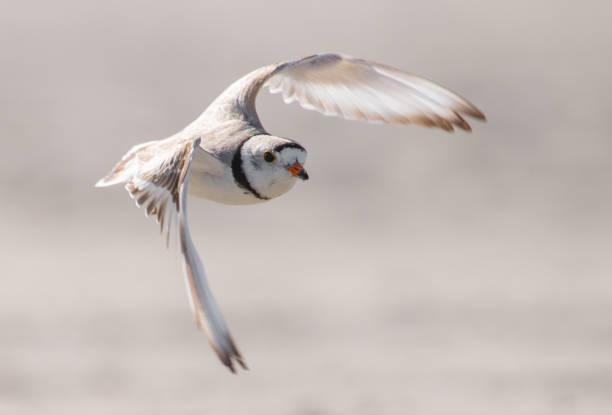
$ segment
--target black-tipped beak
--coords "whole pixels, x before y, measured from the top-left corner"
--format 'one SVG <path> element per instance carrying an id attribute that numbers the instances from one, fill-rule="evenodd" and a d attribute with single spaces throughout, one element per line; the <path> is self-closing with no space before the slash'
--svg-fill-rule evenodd
<path id="1" fill-rule="evenodd" d="M 308 180 L 309 177 L 307 173 L 303 167 L 299 162 L 295 162 L 294 164 L 288 167 L 287 166 L 287 170 L 294 176 L 292 177 L 297 177 L 303 180 Z"/>

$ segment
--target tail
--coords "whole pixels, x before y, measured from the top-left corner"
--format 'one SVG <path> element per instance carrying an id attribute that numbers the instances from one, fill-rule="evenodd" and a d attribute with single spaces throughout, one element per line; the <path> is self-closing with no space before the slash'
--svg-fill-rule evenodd
<path id="1" fill-rule="evenodd" d="M 122 158 L 109 173 L 95 184 L 95 187 L 105 187 L 128 182 L 138 171 L 140 167 L 147 159 L 145 150 L 150 146 L 158 142 L 159 141 L 151 141 L 135 146 L 127 153 Z"/>

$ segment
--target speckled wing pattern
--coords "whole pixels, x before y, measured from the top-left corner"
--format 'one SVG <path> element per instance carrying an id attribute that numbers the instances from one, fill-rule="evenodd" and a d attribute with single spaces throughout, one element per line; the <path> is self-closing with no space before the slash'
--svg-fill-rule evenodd
<path id="1" fill-rule="evenodd" d="M 183 265 L 189 299 L 198 327 L 205 331 L 213 348 L 223 363 L 234 372 L 234 362 L 238 362 L 246 370 L 246 366 L 232 339 L 222 314 L 207 283 L 204 268 L 191 238 L 188 226 L 186 199 L 191 164 L 196 150 L 200 143 L 200 138 L 193 140 L 186 140 L 170 147 L 171 155 L 157 152 L 156 160 L 149 161 L 156 168 L 142 168 L 124 186 L 138 206 L 144 208 L 146 216 L 155 216 L 168 245 L 174 234 L 179 243 L 181 253 L 184 260 Z"/>
<path id="2" fill-rule="evenodd" d="M 340 116 L 344 118 L 374 122 L 402 124 L 417 124 L 430 127 L 438 127 L 450 132 L 456 127 L 470 132 L 471 127 L 462 116 L 466 115 L 485 121 L 485 115 L 476 107 L 460 96 L 428 80 L 388 66 L 339 54 L 320 54 L 279 65 L 265 83 L 271 93 L 281 93 L 286 104 L 296 101 L 305 109 L 319 111 L 326 115 Z"/>

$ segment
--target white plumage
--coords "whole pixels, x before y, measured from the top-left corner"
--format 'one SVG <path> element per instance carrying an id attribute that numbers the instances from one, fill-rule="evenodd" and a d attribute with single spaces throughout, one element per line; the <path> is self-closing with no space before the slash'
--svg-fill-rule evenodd
<path id="1" fill-rule="evenodd" d="M 179 243 L 190 302 L 198 327 L 204 330 L 221 361 L 234 372 L 236 362 L 246 369 L 244 360 L 235 345 L 226 323 L 208 285 L 202 263 L 190 236 L 187 220 L 187 193 L 228 204 L 245 204 L 260 203 L 283 194 L 292 188 L 298 178 L 305 180 L 309 177 L 303 168 L 307 151 L 295 141 L 269 135 L 262 126 L 255 108 L 255 99 L 262 86 L 267 86 L 272 93 L 280 93 L 287 104 L 296 101 L 304 108 L 344 118 L 376 122 L 407 124 L 411 123 L 453 131 L 455 126 L 470 132 L 470 127 L 463 117 L 467 115 L 484 121 L 484 114 L 462 97 L 430 81 L 388 66 L 337 54 L 320 54 L 290 62 L 262 67 L 246 75 L 227 88 L 204 112 L 200 117 L 180 132 L 164 140 L 149 142 L 133 147 L 105 178 L 95 185 L 101 187 L 122 183 L 147 216 L 155 216 L 167 241 L 174 238 Z"/>

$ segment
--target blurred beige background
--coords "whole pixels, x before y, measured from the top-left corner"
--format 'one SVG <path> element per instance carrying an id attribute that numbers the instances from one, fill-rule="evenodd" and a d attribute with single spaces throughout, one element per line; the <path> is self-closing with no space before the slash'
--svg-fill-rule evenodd
<path id="1" fill-rule="evenodd" d="M 612 39 L 609 2 L 374 1 L 342 2 L 134 2 L 10 2 L 0 15 L 0 138 L 2 290 L 0 296 L 0 413 L 5 414 L 556 414 L 612 414 L 612 138 L 610 134 Z M 474 132 L 452 134 L 415 127 L 369 125 L 324 117 L 264 94 L 259 101 L 260 115 L 269 132 L 298 140 L 308 148 L 310 180 L 280 199 L 260 206 L 229 207 L 191 199 L 191 227 L 217 297 L 251 370 L 234 377 L 221 365 L 191 318 L 178 263 L 159 240 L 157 226 L 143 215 L 121 188 L 98 190 L 92 186 L 134 144 L 171 135 L 195 118 L 227 84 L 258 66 L 323 51 L 337 51 L 390 64 L 431 78 L 469 98 L 487 113 L 488 124 L 474 123 Z"/>

